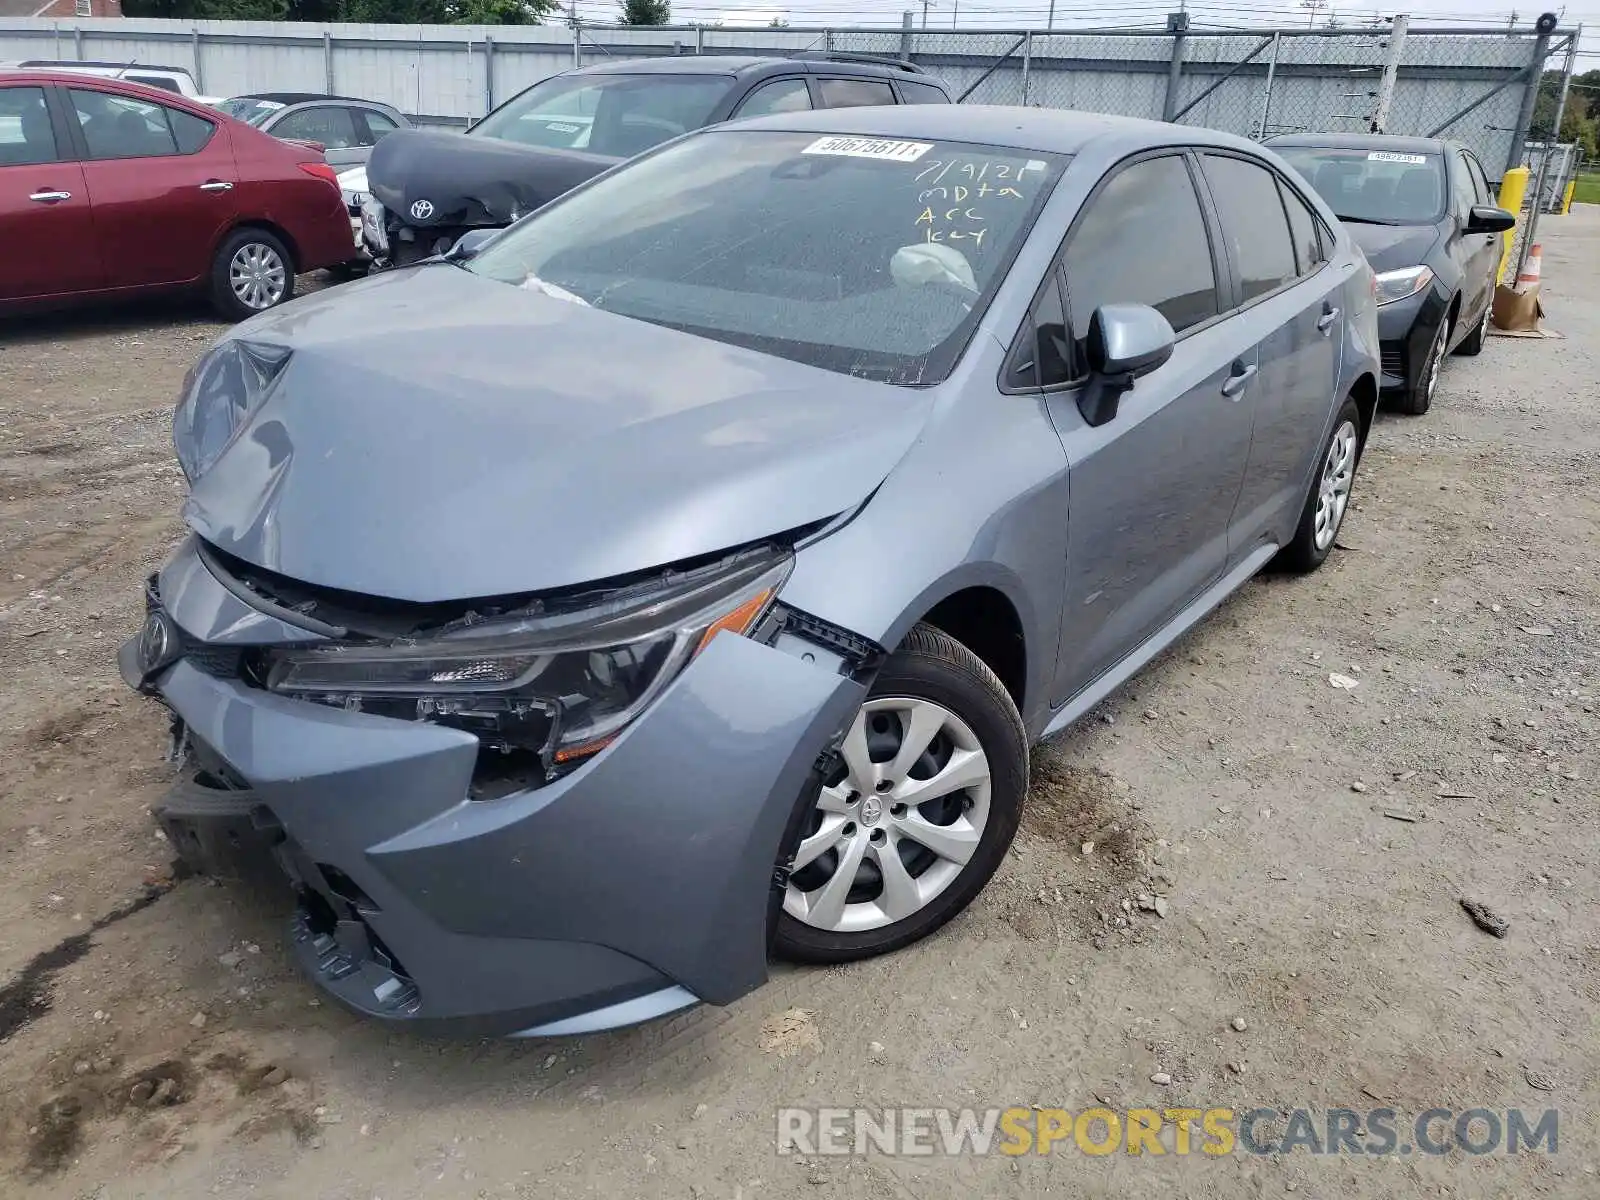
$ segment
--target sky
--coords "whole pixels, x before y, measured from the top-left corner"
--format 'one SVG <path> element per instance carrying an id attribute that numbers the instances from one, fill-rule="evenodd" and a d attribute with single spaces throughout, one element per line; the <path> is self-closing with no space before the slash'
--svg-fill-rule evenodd
<path id="1" fill-rule="evenodd" d="M 1407 10 L 1414 29 L 1431 25 L 1506 25 L 1514 19 L 1517 26 L 1528 30 L 1544 7 L 1515 8 L 1499 0 L 1425 0 L 1398 8 L 1378 9 L 1354 0 L 1318 0 L 1315 12 L 1300 0 L 1200 0 L 1185 4 L 1194 27 L 1241 26 L 1305 27 L 1309 23 L 1327 25 L 1330 13 L 1346 26 L 1368 25 L 1378 16 Z M 911 9 L 918 28 L 924 19 L 920 0 L 733 0 L 673 0 L 674 24 L 713 23 L 741 10 L 786 13 L 791 26 L 899 26 L 903 10 Z M 1045 28 L 1050 15 L 1050 0 L 932 0 L 927 10 L 928 29 Z M 1109 25 L 1164 28 L 1166 14 L 1178 7 L 1177 0 L 1123 0 L 1113 5 L 1082 0 L 1056 0 L 1055 27 L 1065 29 Z M 1556 8 L 1563 29 L 1583 24 L 1586 32 L 1580 42 L 1577 71 L 1600 68 L 1600 0 L 1577 0 Z M 618 5 L 607 0 L 576 0 L 579 17 L 592 22 L 615 22 Z M 1550 67 L 1561 66 L 1558 55 Z"/>

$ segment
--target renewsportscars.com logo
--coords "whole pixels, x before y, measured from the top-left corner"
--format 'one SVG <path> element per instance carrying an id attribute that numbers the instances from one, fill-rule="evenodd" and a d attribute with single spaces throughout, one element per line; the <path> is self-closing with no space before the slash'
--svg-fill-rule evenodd
<path id="1" fill-rule="evenodd" d="M 796 1107 L 778 1109 L 775 1117 L 778 1154 L 931 1156 L 1039 1155 L 1071 1151 L 1088 1155 L 1271 1155 L 1295 1153 L 1365 1156 L 1556 1153 L 1559 1139 L 1558 1110 L 1432 1108 L 1410 1117 L 1391 1107 L 1368 1109 L 1189 1108 L 1185 1107 L 1072 1110 L 1036 1106 L 985 1109 Z"/>

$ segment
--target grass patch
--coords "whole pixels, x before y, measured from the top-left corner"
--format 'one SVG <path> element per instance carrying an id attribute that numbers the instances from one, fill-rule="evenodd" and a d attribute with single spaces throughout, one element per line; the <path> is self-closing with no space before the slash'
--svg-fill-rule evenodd
<path id="1" fill-rule="evenodd" d="M 1591 173 L 1579 175 L 1574 195 L 1574 203 L 1587 203 L 1600 204 L 1600 174 Z"/>

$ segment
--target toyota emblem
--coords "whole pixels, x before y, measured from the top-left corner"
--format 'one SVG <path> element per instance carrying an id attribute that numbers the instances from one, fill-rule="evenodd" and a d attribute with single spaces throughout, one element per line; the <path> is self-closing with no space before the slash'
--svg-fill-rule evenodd
<path id="1" fill-rule="evenodd" d="M 413 218 L 420 221 L 426 221 L 434 215 L 435 207 L 432 202 L 425 199 L 419 199 L 410 206 L 410 213 Z"/>

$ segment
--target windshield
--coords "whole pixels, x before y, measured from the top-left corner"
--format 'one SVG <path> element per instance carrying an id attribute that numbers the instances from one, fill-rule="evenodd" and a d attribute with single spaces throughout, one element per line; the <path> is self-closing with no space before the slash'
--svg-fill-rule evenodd
<path id="1" fill-rule="evenodd" d="M 1337 147 L 1275 146 L 1271 147 L 1299 171 L 1342 220 L 1391 224 L 1425 224 L 1438 220 L 1444 206 L 1444 179 L 1441 155 Z"/>
<path id="2" fill-rule="evenodd" d="M 278 102 L 247 97 L 237 97 L 223 101 L 215 106 L 224 113 L 258 128 L 274 113 L 283 109 L 286 105 Z"/>
<path id="3" fill-rule="evenodd" d="M 485 118 L 470 131 L 473 135 L 499 138 L 531 146 L 582 150 L 619 158 L 630 157 L 706 124 L 730 85 L 730 77 L 721 75 L 559 75 L 537 84 Z"/>
<path id="4" fill-rule="evenodd" d="M 467 269 L 502 282 L 847 374 L 903 384 L 933 383 L 947 375 L 1064 164 L 1064 157 L 979 145 L 727 129 L 688 139 L 602 178 L 514 227 L 467 263 Z"/>

